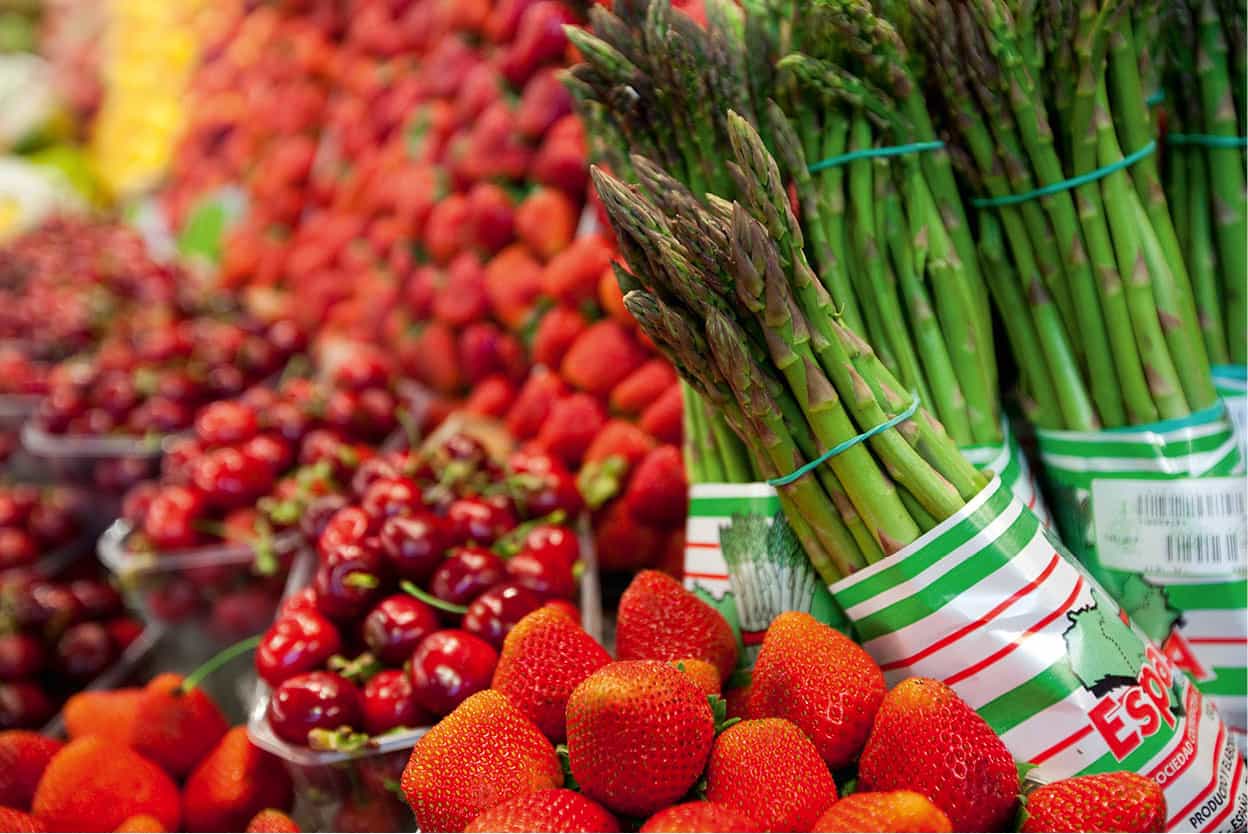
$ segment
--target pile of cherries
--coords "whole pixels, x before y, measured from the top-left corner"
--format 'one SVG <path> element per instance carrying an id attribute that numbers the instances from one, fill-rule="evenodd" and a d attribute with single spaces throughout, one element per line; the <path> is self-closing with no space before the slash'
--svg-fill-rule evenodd
<path id="1" fill-rule="evenodd" d="M 39 487 L 23 484 L 0 485 L 0 574 L 11 570 L 33 568 L 42 556 L 67 546 L 79 539 L 82 533 L 83 497 L 81 493 L 68 487 Z"/>
<path id="2" fill-rule="evenodd" d="M 287 742 L 322 749 L 348 750 L 382 733 L 432 724 L 470 695 L 489 687 L 504 637 L 523 616 L 546 604 L 565 606 L 574 616 L 580 546 L 567 522 L 582 509 L 572 478 L 560 464 L 544 454 L 513 453 L 503 465 L 492 460 L 479 440 L 461 432 L 422 452 L 401 451 L 382 454 L 360 465 L 352 481 L 350 496 L 323 497 L 307 514 L 317 542 L 317 565 L 312 583 L 286 600 L 255 654 L 258 674 L 273 688 L 266 713 L 273 732 Z"/>
<path id="3" fill-rule="evenodd" d="M 118 661 L 125 649 L 142 633 L 142 623 L 127 612 L 121 597 L 111 585 L 99 579 L 77 579 L 65 583 L 41 579 L 28 572 L 13 572 L 0 579 L 0 729 L 39 727 L 49 721 L 66 697 L 80 690 Z"/>

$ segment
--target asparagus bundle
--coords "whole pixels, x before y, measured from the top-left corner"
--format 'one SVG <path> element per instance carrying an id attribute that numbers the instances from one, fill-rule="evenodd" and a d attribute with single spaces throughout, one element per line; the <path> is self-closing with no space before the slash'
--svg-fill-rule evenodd
<path id="1" fill-rule="evenodd" d="M 734 160 L 724 165 L 741 200 L 731 203 L 710 194 L 705 203 L 650 160 L 636 155 L 630 161 L 643 186 L 628 186 L 595 167 L 593 177 L 630 268 L 619 273 L 628 309 L 689 385 L 725 419 L 746 449 L 755 473 L 770 480 L 781 479 L 778 492 L 788 520 L 823 580 L 831 582 L 904 546 L 961 508 L 987 481 L 961 455 L 943 427 L 924 410 L 861 443 L 851 445 L 799 477 L 786 479 L 822 454 L 907 411 L 911 397 L 866 342 L 841 321 L 826 290 L 807 262 L 802 231 L 791 209 L 777 166 L 750 122 L 732 111 L 725 119 Z"/>
<path id="2" fill-rule="evenodd" d="M 724 158 L 730 145 L 727 111 L 742 113 L 774 151 L 801 204 L 800 224 L 807 253 L 844 324 L 872 345 L 879 360 L 907 390 L 917 392 L 959 445 L 1001 442 L 995 361 L 986 292 L 977 269 L 977 255 L 947 154 L 941 150 L 899 36 L 861 0 L 803 0 L 797 3 L 749 3 L 745 14 L 728 0 L 707 2 L 709 25 L 704 31 L 662 0 L 632 0 L 590 13 L 594 33 L 569 31 L 587 62 L 573 69 L 569 83 L 605 161 L 626 180 L 639 177 L 624 150 L 653 159 L 701 200 L 709 192 L 728 199 L 742 196 Z M 925 142 L 924 151 L 894 156 L 874 154 L 879 148 Z M 843 164 L 827 164 L 846 152 L 864 155 Z"/>
<path id="3" fill-rule="evenodd" d="M 1167 107 L 1166 191 L 1192 283 L 1199 323 L 1210 360 L 1216 364 L 1248 363 L 1248 262 L 1244 243 L 1248 236 L 1248 209 L 1245 204 L 1245 88 L 1248 78 L 1245 62 L 1245 8 L 1242 3 L 1219 0 L 1176 0 L 1169 4 L 1164 26 L 1168 36 L 1164 76 Z"/>
<path id="4" fill-rule="evenodd" d="M 1034 420 L 1042 427 L 1081 430 L 1139 424 L 1183 416 L 1214 403 L 1215 397 L 1189 279 L 1152 150 L 1154 129 L 1141 78 L 1142 59 L 1137 46 L 1129 6 L 1116 0 L 1062 0 L 1043 4 L 1018 0 L 908 0 L 907 34 L 926 54 L 931 94 L 938 100 L 970 190 L 988 199 L 979 218 L 983 271 L 1014 347 Z"/>

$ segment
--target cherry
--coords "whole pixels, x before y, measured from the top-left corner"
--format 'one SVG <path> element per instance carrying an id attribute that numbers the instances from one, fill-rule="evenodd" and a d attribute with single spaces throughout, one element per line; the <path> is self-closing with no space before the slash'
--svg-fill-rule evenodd
<path id="1" fill-rule="evenodd" d="M 543 605 L 544 600 L 537 592 L 513 582 L 497 585 L 481 594 L 469 605 L 462 622 L 463 629 L 485 640 L 497 649 L 501 649 L 505 637 L 522 618 Z"/>
<path id="2" fill-rule="evenodd" d="M 548 598 L 562 598 L 571 599 L 576 596 L 576 581 L 572 569 L 556 562 L 542 559 L 528 551 L 522 551 L 509 559 L 506 566 L 508 575 L 520 584 Z"/>
<path id="3" fill-rule="evenodd" d="M 332 519 L 337 513 L 348 505 L 345 497 L 337 494 L 331 494 L 316 497 L 307 504 L 299 520 L 299 528 L 307 540 L 319 542 Z"/>
<path id="4" fill-rule="evenodd" d="M 152 433 L 165 434 L 179 431 L 189 426 L 193 419 L 193 411 L 186 403 L 157 396 L 143 402 L 131 412 L 126 423 L 127 429 L 136 434 L 145 434 Z"/>
<path id="5" fill-rule="evenodd" d="M 303 465 L 312 465 L 326 460 L 335 471 L 341 466 L 341 456 L 347 445 L 337 433 L 328 429 L 317 429 L 307 433 L 302 442 L 299 455 L 299 462 Z"/>
<path id="6" fill-rule="evenodd" d="M 106 629 L 111 639 L 118 650 L 124 652 L 142 633 L 144 629 L 143 623 L 134 618 L 126 616 L 112 619 L 104 623 Z"/>
<path id="7" fill-rule="evenodd" d="M 347 545 L 358 545 L 366 538 L 374 533 L 374 519 L 357 506 L 348 506 L 339 510 L 330 518 L 317 542 L 318 551 L 322 557 L 340 547 Z"/>
<path id="8" fill-rule="evenodd" d="M 309 611 L 319 615 L 315 589 L 310 586 L 306 586 L 283 600 L 276 615 L 280 618 L 297 611 Z"/>
<path id="9" fill-rule="evenodd" d="M 195 401 L 198 395 L 198 384 L 186 370 L 178 369 L 170 369 L 161 373 L 156 385 L 156 394 L 162 397 L 176 402 L 189 403 Z"/>
<path id="10" fill-rule="evenodd" d="M 419 485 L 411 479 L 400 477 L 378 480 L 369 486 L 362 499 L 361 505 L 365 513 L 373 518 L 382 520 L 395 516 L 408 514 L 421 506 L 421 490 Z"/>
<path id="11" fill-rule="evenodd" d="M 459 605 L 466 605 L 473 599 L 489 588 L 503 581 L 506 576 L 506 569 L 502 559 L 490 550 L 478 547 L 462 547 L 454 549 L 434 572 L 429 583 L 429 590 L 440 599 Z"/>
<path id="12" fill-rule="evenodd" d="M 184 483 L 189 482 L 191 470 L 196 461 L 204 455 L 206 448 L 202 442 L 195 438 L 178 438 L 170 444 L 161 461 L 161 470 L 162 480 L 166 483 Z"/>
<path id="13" fill-rule="evenodd" d="M 56 651 L 58 667 L 65 676 L 76 681 L 83 682 L 93 679 L 103 672 L 116 658 L 116 651 L 106 628 L 101 624 L 94 622 L 76 624 L 66 630 L 57 642 Z"/>
<path id="14" fill-rule="evenodd" d="M 32 509 L 27 520 L 28 530 L 39 542 L 46 546 L 54 546 L 69 540 L 77 533 L 78 525 L 72 509 L 67 506 L 51 502 L 42 502 Z"/>
<path id="15" fill-rule="evenodd" d="M 438 617 L 429 605 L 407 594 L 395 594 L 382 600 L 368 613 L 363 622 L 362 633 L 364 641 L 375 656 L 386 665 L 400 666 L 410 658 L 414 650 L 425 637 L 439 629 Z"/>
<path id="16" fill-rule="evenodd" d="M 0 728 L 29 728 L 41 725 L 53 714 L 54 708 L 48 698 L 37 685 L 29 682 L 15 682 L 11 683 L 0 683 Z"/>
<path id="17" fill-rule="evenodd" d="M 444 630 L 430 635 L 423 640 L 411 658 L 410 674 L 417 703 L 437 716 L 445 715 L 451 712 L 467 697 L 490 686 L 498 655 L 491 645 L 477 636 L 461 630 Z"/>
<path id="18" fill-rule="evenodd" d="M 265 413 L 265 421 L 269 427 L 291 443 L 300 443 L 309 432 L 314 422 L 312 418 L 296 404 L 288 402 L 277 402 Z"/>
<path id="19" fill-rule="evenodd" d="M 322 613 L 336 620 L 351 620 L 362 615 L 376 598 L 384 578 L 384 563 L 378 549 L 365 545 L 340 545 L 324 554 L 314 577 L 313 586 L 316 590 L 318 606 Z"/>
<path id="20" fill-rule="evenodd" d="M 212 507 L 227 509 L 249 503 L 272 487 L 273 475 L 267 464 L 248 457 L 234 447 L 222 447 L 211 451 L 196 461 L 191 470 L 191 483 L 203 494 L 205 502 Z"/>
<path id="21" fill-rule="evenodd" d="M 195 489 L 177 485 L 163 486 L 152 499 L 144 520 L 143 530 L 145 535 L 157 550 L 174 550 L 190 548 L 200 543 L 202 537 L 195 525 L 204 514 L 205 504 L 203 495 Z"/>
<path id="22" fill-rule="evenodd" d="M 352 424 L 357 432 L 367 439 L 377 441 L 382 440 L 396 429 L 399 423 L 396 418 L 397 400 L 387 389 L 374 387 L 361 391 L 358 396 L 357 407 Z"/>
<path id="23" fill-rule="evenodd" d="M 362 498 L 372 484 L 380 480 L 387 480 L 401 477 L 401 473 L 391 460 L 387 457 L 375 457 L 361 463 L 356 469 L 351 482 L 352 493 L 358 498 Z"/>
<path id="24" fill-rule="evenodd" d="M 316 671 L 288 678 L 275 689 L 268 706 L 267 715 L 271 728 L 282 739 L 295 744 L 307 745 L 309 733 L 315 730 L 335 730 L 342 727 L 358 727 L 362 724 L 363 710 L 360 692 L 349 680 L 335 673 L 324 671 Z"/>
<path id="25" fill-rule="evenodd" d="M 294 452 L 290 443 L 280 435 L 275 433 L 261 433 L 254 436 L 242 445 L 242 452 L 247 458 L 264 464 L 273 477 L 282 473 L 294 462 Z"/>
<path id="26" fill-rule="evenodd" d="M 140 396 L 129 374 L 119 372 L 103 374 L 91 394 L 95 403 L 112 417 L 114 421 L 121 421 L 139 402 Z"/>
<path id="27" fill-rule="evenodd" d="M 95 484 L 99 489 L 112 492 L 123 491 L 141 481 L 155 476 L 156 467 L 154 461 L 142 457 L 129 456 L 125 457 L 99 460 L 93 470 L 92 476 Z"/>
<path id="28" fill-rule="evenodd" d="M 432 723 L 431 718 L 416 703 L 410 678 L 404 671 L 396 669 L 386 669 L 375 674 L 364 686 L 362 704 L 364 730 L 371 735 L 378 735 L 399 727 L 412 728 Z"/>
<path id="29" fill-rule="evenodd" d="M 257 377 L 262 377 L 275 372 L 279 369 L 283 359 L 276 348 L 262 338 L 251 336 L 246 339 L 239 348 L 238 361 L 248 372 Z"/>
<path id="30" fill-rule="evenodd" d="M 303 351 L 307 344 L 305 336 L 296 323 L 289 319 L 280 319 L 271 323 L 268 327 L 265 335 L 268 342 L 284 356 L 289 356 Z"/>
<path id="31" fill-rule="evenodd" d="M 318 668 L 341 649 L 341 638 L 334 624 L 317 612 L 301 609 L 293 611 L 285 611 L 264 634 L 256 650 L 255 661 L 257 674 L 271 686 L 276 686 L 286 679 Z"/>
<path id="32" fill-rule="evenodd" d="M 34 677 L 42 670 L 45 661 L 43 644 L 31 635 L 19 632 L 0 635 L 0 681 L 11 681 Z"/>
<path id="33" fill-rule="evenodd" d="M 386 520 L 381 529 L 380 538 L 381 545 L 391 567 L 401 577 L 423 584 L 443 560 L 443 554 L 450 544 L 442 519 L 430 513 L 423 512 L 408 516 L 393 517 Z"/>
<path id="34" fill-rule="evenodd" d="M 74 434 L 95 435 L 107 434 L 117 427 L 120 422 L 102 408 L 94 407 L 89 409 L 70 423 L 70 432 Z"/>
<path id="35" fill-rule="evenodd" d="M 30 512 L 39 501 L 37 490 L 28 487 L 16 486 L 5 490 L 0 491 L 0 527 L 14 527 L 23 525 Z"/>
<path id="36" fill-rule="evenodd" d="M 338 365 L 333 374 L 332 382 L 335 387 L 358 392 L 366 388 L 387 386 L 390 378 L 390 367 L 385 357 L 379 349 L 369 348 L 360 348 Z"/>
<path id="37" fill-rule="evenodd" d="M 490 545 L 503 534 L 516 526 L 517 521 L 513 512 L 506 506 L 479 498 L 463 498 L 452 501 L 447 512 L 447 520 L 452 541 L 457 544 L 472 542 L 483 545 Z"/>
<path id="38" fill-rule="evenodd" d="M 196 614 L 202 600 L 199 589 L 190 578 L 178 576 L 170 576 L 146 594 L 147 606 L 153 617 L 168 623 L 181 622 Z"/>
<path id="39" fill-rule="evenodd" d="M 580 558 L 580 547 L 578 538 L 575 532 L 566 526 L 549 524 L 540 524 L 530 529 L 523 539 L 522 550 L 533 555 L 543 561 L 561 565 L 571 570 Z"/>
<path id="40" fill-rule="evenodd" d="M 464 433 L 458 433 L 450 436 L 439 446 L 439 452 L 448 460 L 470 464 L 475 468 L 489 459 L 489 455 L 484 445 L 479 440 L 472 436 Z"/>
<path id="41" fill-rule="evenodd" d="M 94 620 L 107 619 L 122 613 L 125 607 L 121 596 L 116 589 L 104 581 L 89 579 L 78 579 L 70 582 L 68 588 L 80 606 L 86 617 Z"/>
<path id="42" fill-rule="evenodd" d="M 19 627 L 45 630 L 50 633 L 57 633 L 79 621 L 82 615 L 82 607 L 72 593 L 64 586 L 48 582 L 35 582 L 29 586 L 23 594 L 16 598 L 14 608 L 14 618 Z"/>
<path id="43" fill-rule="evenodd" d="M 216 365 L 209 370 L 206 381 L 206 387 L 210 395 L 220 400 L 237 397 L 246 387 L 247 381 L 242 371 L 238 368 L 231 365 Z"/>
<path id="44" fill-rule="evenodd" d="M 219 401 L 206 406 L 195 419 L 195 435 L 206 445 L 210 447 L 239 444 L 253 437 L 258 430 L 258 421 L 256 413 L 253 409 L 239 401 Z"/>
<path id="45" fill-rule="evenodd" d="M 24 530 L 14 527 L 0 527 L 0 571 L 31 564 L 38 558 L 38 547 L 33 538 Z"/>
<path id="46" fill-rule="evenodd" d="M 270 624 L 276 601 L 273 594 L 260 586 L 249 586 L 226 592 L 215 599 L 212 606 L 209 630 L 224 642 L 231 642 L 262 631 Z"/>
<path id="47" fill-rule="evenodd" d="M 253 411 L 257 416 L 258 423 L 266 428 L 271 424 L 266 413 L 280 402 L 278 394 L 271 389 L 262 385 L 258 385 L 248 389 L 239 397 L 239 401 Z"/>
<path id="48" fill-rule="evenodd" d="M 50 433 L 58 434 L 67 432 L 71 422 L 85 411 L 87 407 L 86 397 L 74 387 L 53 387 L 48 396 L 41 401 L 37 411 L 36 418 L 39 424 Z"/>

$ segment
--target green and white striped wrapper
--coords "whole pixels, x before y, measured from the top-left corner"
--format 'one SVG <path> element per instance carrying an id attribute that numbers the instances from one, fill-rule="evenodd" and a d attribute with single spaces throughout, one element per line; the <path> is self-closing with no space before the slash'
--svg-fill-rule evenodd
<path id="1" fill-rule="evenodd" d="M 1215 388 L 1225 404 L 1233 422 L 1240 447 L 1241 456 L 1248 460 L 1248 365 L 1217 365 L 1212 368 Z"/>
<path id="2" fill-rule="evenodd" d="M 1248 808 L 1248 784 L 1243 761 L 1215 709 L 1178 669 L 1133 626 L 1113 599 L 1066 553 L 1052 532 L 997 478 L 962 510 L 899 552 L 831 586 L 830 591 L 853 626 L 856 637 L 881 666 L 890 685 L 914 675 L 943 680 L 986 719 L 1018 760 L 1036 765 L 1029 778 L 1044 783 L 1074 775 L 1127 769 L 1155 779 L 1165 790 L 1171 831 L 1228 831 L 1243 827 Z"/>
<path id="3" fill-rule="evenodd" d="M 961 447 L 960 451 L 976 468 L 997 474 L 1019 500 L 1027 506 L 1048 526 L 1052 520 L 1034 475 L 1031 471 L 1022 449 L 1008 422 L 1003 420 L 1002 425 L 1003 441 L 998 444 L 987 444 Z"/>
<path id="4" fill-rule="evenodd" d="M 1231 422 L 1220 404 L 1189 417 L 1122 430 L 1091 432 L 1039 431 L 1038 440 L 1061 537 L 1092 574 L 1116 597 L 1137 625 L 1179 665 L 1219 709 L 1242 748 L 1248 720 L 1248 504 L 1243 463 Z"/>

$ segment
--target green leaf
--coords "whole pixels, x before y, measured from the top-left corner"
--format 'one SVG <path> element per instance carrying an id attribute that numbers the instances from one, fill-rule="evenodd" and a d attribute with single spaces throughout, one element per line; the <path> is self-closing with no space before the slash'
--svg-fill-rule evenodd
<path id="1" fill-rule="evenodd" d="M 613 455 L 604 459 L 587 463 L 581 470 L 577 478 L 577 486 L 587 506 L 592 510 L 598 509 L 620 493 L 625 477 L 628 473 L 628 461 L 623 456 Z"/>
<path id="2" fill-rule="evenodd" d="M 564 787 L 571 790 L 579 790 L 579 786 L 572 775 L 570 764 L 570 757 L 568 748 L 566 744 L 559 744 L 555 748 L 564 777 Z"/>
<path id="3" fill-rule="evenodd" d="M 365 683 L 384 667 L 372 653 L 365 652 L 353 659 L 349 659 L 340 655 L 335 655 L 330 658 L 327 664 L 330 670 L 339 674 L 357 684 Z"/>

